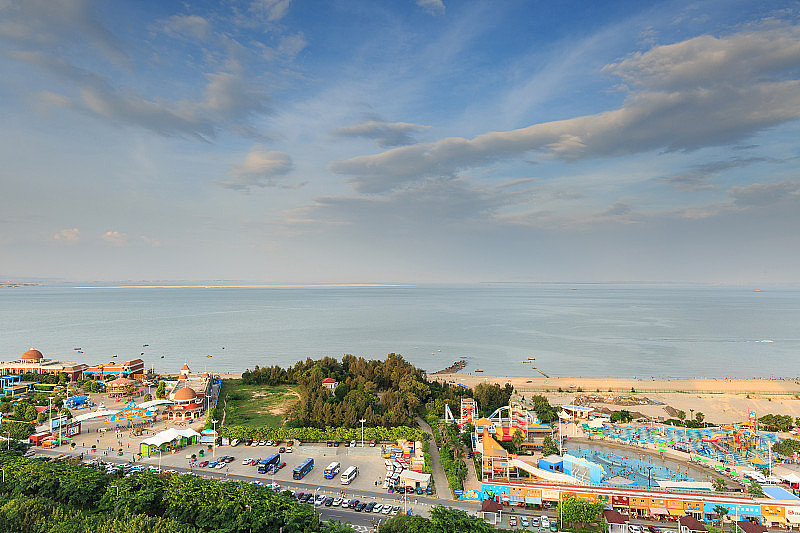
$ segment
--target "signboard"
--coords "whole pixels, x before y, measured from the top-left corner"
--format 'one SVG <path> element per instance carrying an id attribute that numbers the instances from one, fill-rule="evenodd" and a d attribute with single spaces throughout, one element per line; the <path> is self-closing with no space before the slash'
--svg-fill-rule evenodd
<path id="1" fill-rule="evenodd" d="M 728 509 L 728 515 L 732 517 L 759 516 L 761 515 L 761 506 L 756 504 L 732 504 L 713 502 L 704 502 L 703 509 L 704 514 L 715 514 L 714 507 L 720 505 Z"/>
<path id="2" fill-rule="evenodd" d="M 61 427 L 62 424 L 67 421 L 67 417 L 66 416 L 62 416 L 57 418 L 53 418 L 51 424 L 53 428 L 57 428 Z"/>
<path id="3" fill-rule="evenodd" d="M 548 489 L 542 489 L 542 499 L 550 501 L 559 501 L 559 490 Z"/>

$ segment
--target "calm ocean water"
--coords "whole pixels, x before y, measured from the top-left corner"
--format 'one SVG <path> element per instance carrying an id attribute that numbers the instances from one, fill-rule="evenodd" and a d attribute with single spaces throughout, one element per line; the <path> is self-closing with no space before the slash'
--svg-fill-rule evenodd
<path id="1" fill-rule="evenodd" d="M 468 286 L 265 288 L 142 288 L 124 289 L 47 286 L 0 289 L 0 358 L 10 361 L 32 346 L 42 351 L 46 357 L 95 363 L 139 356 L 142 351 L 147 365 L 161 371 L 177 371 L 185 361 L 193 370 L 240 371 L 257 365 L 289 365 L 299 359 L 350 354 L 379 359 L 394 351 L 421 367 L 433 372 L 463 357 L 469 362 L 466 371 L 482 368 L 487 375 L 539 375 L 520 361 L 536 356 L 536 365 L 551 376 L 799 376 L 800 368 L 800 290 L 733 287 L 690 287 L 596 284 L 483 284 Z"/>

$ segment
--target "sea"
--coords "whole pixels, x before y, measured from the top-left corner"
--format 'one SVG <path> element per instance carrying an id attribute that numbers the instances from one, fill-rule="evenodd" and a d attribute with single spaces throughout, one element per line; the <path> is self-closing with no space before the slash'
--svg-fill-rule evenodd
<path id="1" fill-rule="evenodd" d="M 431 373 L 464 358 L 468 374 L 481 369 L 485 375 L 541 377 L 540 371 L 551 377 L 798 377 L 800 370 L 800 288 L 626 284 L 490 283 L 467 285 L 333 286 L 239 286 L 116 287 L 101 285 L 46 283 L 36 286 L 0 287 L 0 360 L 16 360 L 26 349 L 37 348 L 48 358 L 97 364 L 142 357 L 147 367 L 160 372 L 176 372 L 186 362 L 192 370 L 231 373 L 266 365 L 288 366 L 301 359 L 351 355 L 381 359 L 394 352 Z M 522 363 L 535 357 L 534 365 Z"/>

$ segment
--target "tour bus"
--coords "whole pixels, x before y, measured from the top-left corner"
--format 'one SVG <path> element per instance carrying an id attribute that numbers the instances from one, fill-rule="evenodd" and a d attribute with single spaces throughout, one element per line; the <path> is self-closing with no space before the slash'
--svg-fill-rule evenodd
<path id="1" fill-rule="evenodd" d="M 314 462 L 313 458 L 307 458 L 297 467 L 293 471 L 293 479 L 301 479 L 312 470 L 314 466 Z"/>
<path id="2" fill-rule="evenodd" d="M 275 453 L 258 462 L 258 473 L 266 473 L 270 470 L 276 465 L 280 462 L 280 453 Z"/>
<path id="3" fill-rule="evenodd" d="M 351 483 L 358 475 L 358 468 L 355 466 L 351 466 L 341 474 L 341 484 L 345 485 Z"/>
<path id="4" fill-rule="evenodd" d="M 340 469 L 340 462 L 332 462 L 329 466 L 324 469 L 324 479 L 333 479 Z"/>

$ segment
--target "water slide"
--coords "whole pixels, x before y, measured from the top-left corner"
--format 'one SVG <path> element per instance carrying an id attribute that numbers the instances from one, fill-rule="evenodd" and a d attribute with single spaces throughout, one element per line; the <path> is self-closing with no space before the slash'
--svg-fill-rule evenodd
<path id="1" fill-rule="evenodd" d="M 579 480 L 571 476 L 557 472 L 553 472 L 536 467 L 524 461 L 517 459 L 513 459 L 509 461 L 509 466 L 528 472 L 531 475 L 538 478 L 553 482 L 573 484 L 580 484 Z"/>

